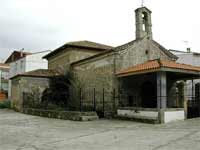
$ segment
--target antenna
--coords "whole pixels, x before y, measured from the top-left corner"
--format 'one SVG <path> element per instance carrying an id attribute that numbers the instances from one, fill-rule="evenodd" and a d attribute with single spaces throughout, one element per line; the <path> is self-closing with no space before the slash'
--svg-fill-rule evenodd
<path id="1" fill-rule="evenodd" d="M 23 57 L 23 53 L 24 49 L 23 47 L 20 51 L 20 57 Z"/>

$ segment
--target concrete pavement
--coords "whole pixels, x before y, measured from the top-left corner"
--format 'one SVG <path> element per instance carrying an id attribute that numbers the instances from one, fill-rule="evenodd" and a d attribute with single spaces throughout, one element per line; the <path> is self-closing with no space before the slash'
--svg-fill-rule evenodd
<path id="1" fill-rule="evenodd" d="M 80 122 L 61 120 L 45 118 L 17 113 L 11 110 L 0 110 L 0 150 L 200 150 L 200 119 L 195 119 L 177 122 L 164 125 L 155 125 L 139 123 L 129 121 L 111 120 L 100 120 L 89 122 Z"/>

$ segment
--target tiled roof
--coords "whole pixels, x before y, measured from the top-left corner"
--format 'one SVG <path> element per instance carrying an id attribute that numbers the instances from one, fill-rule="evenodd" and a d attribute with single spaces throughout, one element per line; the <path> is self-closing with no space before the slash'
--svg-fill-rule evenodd
<path id="1" fill-rule="evenodd" d="M 44 69 L 38 69 L 33 71 L 22 73 L 23 74 L 19 74 L 11 78 L 11 79 L 15 78 L 19 76 L 34 77 L 39 77 L 46 78 L 51 77 L 56 75 L 60 75 L 59 74 L 58 72 L 54 70 Z"/>
<path id="2" fill-rule="evenodd" d="M 88 41 L 84 40 L 86 41 L 81 41 L 69 42 L 58 48 L 45 56 L 42 58 L 47 58 L 52 56 L 62 51 L 68 47 L 76 47 L 85 49 L 98 51 L 103 52 L 111 49 L 114 47 L 106 45 L 94 42 Z"/>
<path id="3" fill-rule="evenodd" d="M 2 68 L 9 69 L 9 65 L 8 64 L 0 63 L 0 68 Z"/>
<path id="4" fill-rule="evenodd" d="M 139 64 L 135 66 L 129 68 L 121 71 L 117 73 L 117 76 L 126 76 L 132 74 L 137 74 L 145 72 L 153 72 L 157 71 L 162 68 L 180 69 L 182 70 L 191 71 L 200 72 L 200 67 L 198 67 L 190 65 L 177 63 L 174 61 L 161 60 L 157 59 L 158 60 L 151 60 L 146 62 L 142 64 Z"/>
<path id="5" fill-rule="evenodd" d="M 140 40 L 135 40 L 127 43 L 114 48 L 103 52 L 99 54 L 97 54 L 93 56 L 91 56 L 87 58 L 80 60 L 77 61 L 72 63 L 71 65 L 73 66 L 74 65 L 78 65 L 79 63 L 86 62 L 88 60 L 94 59 L 105 54 L 107 54 L 115 51 L 124 50 L 131 46 L 132 46 L 137 42 Z M 149 40 L 153 45 L 157 47 L 168 56 L 174 60 L 176 60 L 178 57 L 170 52 L 157 42 L 153 40 Z M 144 39 L 146 38 L 142 39 L 142 40 L 146 40 Z"/>
<path id="6" fill-rule="evenodd" d="M 22 58 L 28 56 L 26 55 L 30 55 L 33 53 L 21 51 L 13 51 L 12 53 L 7 59 L 4 63 L 8 63 L 7 64 L 18 60 Z"/>
<path id="7" fill-rule="evenodd" d="M 65 44 L 69 45 L 73 45 L 76 46 L 87 47 L 101 49 L 111 49 L 114 47 L 106 45 L 98 43 L 85 40 L 86 41 L 81 41 L 69 42 Z"/>
<path id="8" fill-rule="evenodd" d="M 109 50 L 108 50 L 97 54 L 83 59 L 76 61 L 72 63 L 71 62 L 71 66 L 78 65 L 81 63 L 86 62 L 86 61 L 94 59 L 99 57 L 113 52 L 113 49 Z"/>
<path id="9" fill-rule="evenodd" d="M 160 61 L 162 65 L 161 67 L 172 68 L 177 69 L 181 69 L 191 71 L 200 71 L 200 67 L 190 65 L 186 64 L 177 63 L 172 61 L 167 61 L 161 60 L 163 61 Z"/>

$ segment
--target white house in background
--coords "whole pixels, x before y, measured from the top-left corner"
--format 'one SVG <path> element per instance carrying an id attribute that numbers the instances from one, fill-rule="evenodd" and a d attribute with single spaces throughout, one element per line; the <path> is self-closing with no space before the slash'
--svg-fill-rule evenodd
<path id="1" fill-rule="evenodd" d="M 198 66 L 199 68 L 200 64 L 200 53 L 195 52 L 191 52 L 191 51 L 188 47 L 187 51 L 171 50 L 169 50 L 169 51 L 177 56 L 178 56 L 178 58 L 177 62 L 179 63 L 190 64 L 188 65 Z M 187 100 L 195 100 L 195 97 L 199 99 L 200 97 L 200 79 L 193 79 L 195 80 L 187 81 L 186 83 L 187 87 L 186 85 L 187 95 L 190 98 Z"/>
<path id="2" fill-rule="evenodd" d="M 45 59 L 43 59 L 43 56 L 47 55 L 47 54 L 52 51 L 48 50 L 47 51 L 43 51 L 35 53 L 30 54 L 25 56 L 25 57 L 22 58 L 17 60 L 10 63 L 9 62 L 10 69 L 9 74 L 9 78 L 13 78 L 12 77 L 17 75 L 20 74 L 31 71 L 38 69 L 48 69 L 48 61 Z M 8 95 L 10 98 L 11 94 L 11 81 L 9 81 L 9 90 Z"/>
<path id="3" fill-rule="evenodd" d="M 32 71 L 38 69 L 48 69 L 48 64 L 47 60 L 43 59 L 42 57 L 48 54 L 51 51 L 47 50 L 49 51 L 43 51 L 35 53 L 33 53 L 22 58 L 16 61 L 12 62 L 9 64 L 10 66 L 9 78 L 10 78 L 18 74 L 20 74 L 26 72 Z"/>

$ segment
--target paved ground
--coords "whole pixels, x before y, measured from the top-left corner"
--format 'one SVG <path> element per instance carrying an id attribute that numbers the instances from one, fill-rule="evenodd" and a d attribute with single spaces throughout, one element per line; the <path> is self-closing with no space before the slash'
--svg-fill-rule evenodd
<path id="1" fill-rule="evenodd" d="M 0 150 L 200 150 L 200 119 L 196 119 L 172 123 L 165 125 L 152 125 L 133 122 L 114 120 L 101 120 L 90 122 L 77 122 L 44 118 L 17 113 L 10 110 L 0 110 Z"/>

